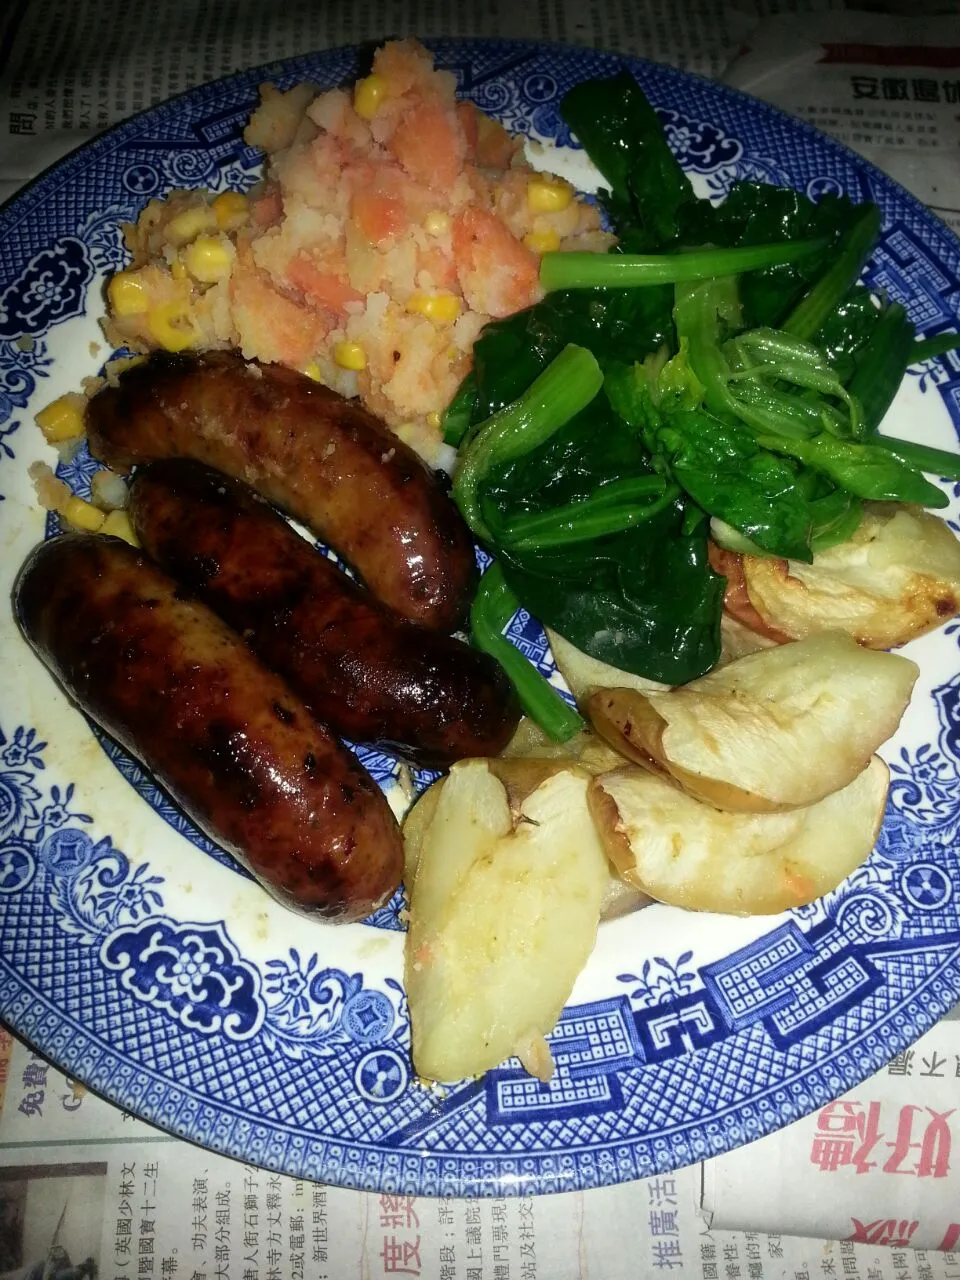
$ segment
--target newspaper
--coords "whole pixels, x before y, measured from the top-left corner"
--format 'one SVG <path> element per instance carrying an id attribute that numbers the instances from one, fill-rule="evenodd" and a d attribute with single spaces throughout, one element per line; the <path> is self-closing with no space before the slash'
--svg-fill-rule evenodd
<path id="1" fill-rule="evenodd" d="M 703 1208 L 715 1228 L 777 1229 L 789 1234 L 852 1238 L 865 1243 L 960 1251 L 960 1206 L 955 1193 L 960 1134 L 960 1007 L 859 1087 L 784 1130 L 704 1164 Z"/>
<path id="2" fill-rule="evenodd" d="M 74 1280 L 96 1273 L 111 1280 L 174 1276 L 197 1280 L 334 1280 L 408 1275 L 440 1280 L 623 1280 L 668 1273 L 705 1280 L 818 1280 L 960 1280 L 960 1230 L 946 1195 L 960 1111 L 950 1107 L 960 1068 L 960 1023 L 945 1022 L 886 1071 L 805 1121 L 728 1156 L 644 1181 L 537 1199 L 432 1200 L 319 1186 L 249 1167 L 174 1139 L 107 1104 L 0 1030 L 0 1276 Z M 955 167 L 957 110 L 946 84 L 956 82 L 955 4 L 912 0 L 904 27 L 843 13 L 838 0 L 690 0 L 665 6 L 660 0 L 543 0 L 523 6 L 512 0 L 353 0 L 349 3 L 166 0 L 159 22 L 157 7 L 48 0 L 41 6 L 18 3 L 0 12 L 0 199 L 5 199 L 59 157 L 120 119 L 202 81 L 307 50 L 407 34 L 543 39 L 591 45 L 658 60 L 732 82 L 812 120 L 889 170 L 950 221 L 960 208 Z M 920 1070 L 940 1055 L 943 1083 Z M 850 50 L 868 28 L 870 48 Z M 937 82 L 941 102 L 931 102 L 929 81 Z M 914 61 L 896 60 L 900 46 Z"/>
<path id="3" fill-rule="evenodd" d="M 960 144 L 960 26 L 955 8 L 952 18 L 907 18 L 872 14 L 866 27 L 861 14 L 842 12 L 821 15 L 814 25 L 796 15 L 767 19 L 749 36 L 747 50 L 733 62 L 722 77 L 727 83 L 771 101 L 839 139 L 899 181 L 954 229 L 960 232 L 960 166 L 956 163 Z"/>

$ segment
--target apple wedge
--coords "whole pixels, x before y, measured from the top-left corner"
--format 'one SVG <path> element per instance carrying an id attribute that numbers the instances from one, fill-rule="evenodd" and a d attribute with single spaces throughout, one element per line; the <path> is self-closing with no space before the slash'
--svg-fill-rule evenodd
<path id="1" fill-rule="evenodd" d="M 809 805 L 846 786 L 865 769 L 876 749 L 894 733 L 906 708 L 919 668 L 905 657 L 863 648 L 843 633 L 832 632 L 750 654 L 687 685 L 663 694 L 642 694 L 633 690 L 599 690 L 590 697 L 587 708 L 595 729 L 625 756 L 660 775 L 668 775 L 692 796 L 718 808 L 736 812 L 771 813 Z"/>
<path id="2" fill-rule="evenodd" d="M 920 508 L 898 503 L 866 503 L 861 525 L 849 540 L 817 553 L 811 565 L 785 560 L 743 556 L 741 568 L 746 594 L 764 625 L 795 639 L 830 629 L 842 630 L 870 648 L 890 649 L 942 624 L 960 611 L 960 542 L 944 520 Z"/>
<path id="3" fill-rule="evenodd" d="M 577 702 L 581 704 L 597 689 L 613 687 L 629 687 L 645 692 L 666 691 L 670 686 L 614 667 L 582 651 L 557 632 L 549 628 L 544 628 L 556 666 Z"/>
<path id="4" fill-rule="evenodd" d="M 883 816 L 888 784 L 887 766 L 875 756 L 866 769 L 846 786 L 811 806 L 773 814 L 744 814 L 719 811 L 687 795 L 675 785 L 640 768 L 627 766 L 594 779 L 590 787 L 590 807 L 609 856 L 625 879 L 659 901 L 693 910 L 735 914 L 771 914 L 812 901 L 834 888 L 870 855 Z"/>
<path id="5" fill-rule="evenodd" d="M 576 766 L 558 761 L 504 761 L 466 760 L 453 766 L 416 836 L 417 858 L 409 899 L 410 921 L 405 954 L 405 981 L 411 1015 L 413 1064 L 420 1076 L 445 1082 L 484 1072 L 516 1053 L 537 1076 L 549 1078 L 553 1064 L 545 1041 L 595 943 L 601 906 L 610 884 L 609 864 L 586 803 L 590 774 Z"/>

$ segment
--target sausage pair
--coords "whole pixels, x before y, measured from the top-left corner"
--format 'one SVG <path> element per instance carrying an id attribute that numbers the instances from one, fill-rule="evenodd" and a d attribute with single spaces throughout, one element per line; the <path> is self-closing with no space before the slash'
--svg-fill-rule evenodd
<path id="1" fill-rule="evenodd" d="M 360 919 L 392 894 L 401 876 L 402 850 L 396 822 L 375 783 L 318 719 L 353 739 L 388 741 L 421 763 L 445 764 L 465 754 L 493 754 L 507 741 L 519 717 L 512 693 L 496 663 L 435 630 L 462 619 L 475 571 L 470 540 L 452 504 L 414 455 L 393 463 L 402 446 L 364 411 L 313 394 L 313 383 L 284 369 L 250 367 L 232 356 L 148 361 L 93 398 L 89 414 L 91 451 L 118 469 L 183 451 L 255 480 L 276 501 L 339 545 L 384 602 L 398 601 L 425 625 L 411 626 L 353 584 L 243 487 L 198 464 L 168 462 L 140 470 L 132 488 L 131 513 L 146 548 L 220 615 L 189 598 L 150 561 L 117 540 L 71 534 L 38 548 L 22 571 L 14 595 L 19 622 L 30 643 L 81 706 L 152 772 L 193 820 L 246 865 L 277 898 L 296 909 L 336 919 Z M 376 462 L 377 430 L 391 443 Z"/>

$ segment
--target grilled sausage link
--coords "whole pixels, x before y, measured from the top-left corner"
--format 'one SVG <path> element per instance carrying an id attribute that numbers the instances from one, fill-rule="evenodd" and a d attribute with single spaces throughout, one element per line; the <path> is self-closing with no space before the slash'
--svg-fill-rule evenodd
<path id="1" fill-rule="evenodd" d="M 281 678 L 263 667 L 243 641 L 202 604 L 180 596 L 174 581 L 118 538 L 68 534 L 37 547 L 21 571 L 14 590 L 15 612 L 27 640 L 83 710 L 145 766 L 189 817 L 213 839 L 240 860 L 279 901 L 302 913 L 339 920 L 360 920 L 388 898 L 400 881 L 402 846 L 397 825 L 382 793 L 356 760 L 320 726 Z"/>
<path id="2" fill-rule="evenodd" d="M 250 484 L 268 500 L 303 523 L 339 552 L 379 599 L 405 617 L 437 630 L 451 631 L 464 623 L 476 582 L 476 563 L 470 534 L 455 505 L 417 455 L 372 414 L 302 374 L 282 366 L 248 364 L 236 353 L 214 352 L 198 355 L 156 355 L 124 372 L 115 386 L 106 386 L 91 399 L 87 411 L 88 440 L 93 455 L 124 475 L 137 463 L 175 456 L 193 457 Z"/>
<path id="3" fill-rule="evenodd" d="M 283 675 L 321 721 L 353 742 L 377 743 L 427 767 L 443 768 L 464 757 L 496 755 L 510 739 L 519 719 L 519 708 L 510 683 L 494 659 L 458 641 L 399 619 L 311 546 L 249 488 L 200 463 L 170 459 L 138 468 L 132 481 L 129 510 L 134 527 L 146 552 L 243 636 L 265 664 Z"/>

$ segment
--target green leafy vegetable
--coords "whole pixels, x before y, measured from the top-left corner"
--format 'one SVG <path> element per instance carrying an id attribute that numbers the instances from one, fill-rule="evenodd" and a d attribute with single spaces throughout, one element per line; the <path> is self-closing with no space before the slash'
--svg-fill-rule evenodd
<path id="1" fill-rule="evenodd" d="M 679 496 L 679 489 L 669 484 L 660 476 L 641 476 L 612 482 L 596 490 L 590 497 L 542 512 L 521 514 L 497 530 L 500 546 L 519 552 L 589 541 L 624 531 L 650 519 Z"/>
<path id="2" fill-rule="evenodd" d="M 700 518 L 694 531 L 684 530 L 687 506 L 681 497 L 640 526 L 601 543 L 584 544 L 558 552 L 523 556 L 502 549 L 498 556 L 505 576 L 525 608 L 584 652 L 614 666 L 672 684 L 685 683 L 715 666 L 720 650 L 719 627 L 724 581 L 708 567 L 706 523 Z"/>
<path id="3" fill-rule="evenodd" d="M 930 482 L 911 465 L 889 450 L 872 443 L 865 444 L 839 440 L 825 434 L 817 438 L 803 441 L 789 440 L 776 436 L 758 437 L 758 443 L 767 448 L 792 455 L 827 476 L 838 485 L 857 497 L 873 500 L 896 501 L 934 507 L 948 506 L 948 496 Z"/>
<path id="4" fill-rule="evenodd" d="M 478 423 L 518 398 L 568 342 L 587 349 L 600 361 L 615 359 L 629 362 L 674 341 L 672 313 L 673 288 L 666 286 L 639 290 L 578 290 L 553 293 L 532 308 L 486 326 L 474 346 L 474 372 L 478 397 L 471 421 Z"/>
<path id="5" fill-rule="evenodd" d="M 877 431 L 900 386 L 907 368 L 912 360 L 915 347 L 913 326 L 908 319 L 904 308 L 899 304 L 890 304 L 880 309 L 874 309 L 875 320 L 871 334 L 856 353 L 854 371 L 848 383 L 848 392 L 860 403 L 866 434 L 871 435 Z"/>
<path id="6" fill-rule="evenodd" d="M 698 204 L 689 181 L 670 149 L 656 114 L 633 77 L 624 71 L 608 79 L 596 79 L 573 87 L 561 102 L 561 114 L 609 186 L 609 197 L 604 201 L 625 250 L 638 253 L 659 251 L 678 240 L 678 218 L 684 207 Z"/>
<path id="7" fill-rule="evenodd" d="M 842 236 L 830 266 L 816 281 L 780 326 L 784 331 L 804 340 L 812 340 L 855 285 L 879 235 L 881 223 L 880 210 L 874 205 L 865 205 L 859 210 L 855 219 Z"/>
<path id="8" fill-rule="evenodd" d="M 908 466 L 954 481 L 960 481 L 960 455 L 955 453 L 886 435 L 877 434 L 872 442 L 875 446 L 891 453 Z"/>
<path id="9" fill-rule="evenodd" d="M 716 206 L 705 199 L 683 207 L 680 216 L 680 243 L 686 247 L 707 243 L 720 247 L 764 244 L 821 238 L 825 246 L 821 252 L 783 265 L 750 272 L 739 280 L 744 327 L 768 326 L 778 328 L 836 257 L 837 247 L 848 229 L 860 218 L 863 208 L 842 197 L 824 197 L 815 204 L 800 192 L 758 183 L 741 182 L 734 185 L 724 200 Z"/>
<path id="10" fill-rule="evenodd" d="M 443 413 L 442 424 L 444 442 L 455 447 L 460 445 L 466 436 L 475 417 L 479 397 L 476 374 L 472 371 L 462 381 L 455 396 Z"/>
<path id="11" fill-rule="evenodd" d="M 805 561 L 856 532 L 867 499 L 945 506 L 946 498 L 923 471 L 960 479 L 960 456 L 879 434 L 878 429 L 909 364 L 960 346 L 955 333 L 919 343 L 905 309 L 856 284 L 881 228 L 877 206 L 827 196 L 816 203 L 797 192 L 757 183 L 736 183 L 722 203 L 699 200 L 668 146 L 656 114 L 631 76 L 625 73 L 571 89 L 560 110 L 608 185 L 599 197 L 619 241 L 609 254 L 550 253 L 541 262 L 545 299 L 524 312 L 487 325 L 474 346 L 474 367 L 444 417 L 444 437 L 461 450 L 453 494 L 472 529 L 498 556 L 482 582 L 473 611 L 474 638 L 504 663 L 527 710 L 558 740 L 570 735 L 583 723 L 501 634 L 517 604 L 589 655 L 620 668 L 674 685 L 708 672 L 718 659 L 724 579 L 708 565 L 708 531 L 728 549 Z"/>

